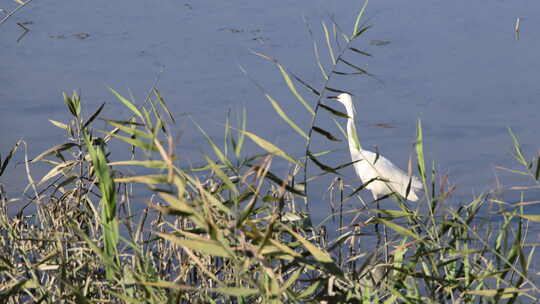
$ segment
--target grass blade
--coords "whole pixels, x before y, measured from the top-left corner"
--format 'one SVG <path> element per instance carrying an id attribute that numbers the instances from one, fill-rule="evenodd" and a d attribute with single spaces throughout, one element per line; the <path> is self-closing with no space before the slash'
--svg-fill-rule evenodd
<path id="1" fill-rule="evenodd" d="M 195 251 L 208 255 L 213 256 L 217 256 L 226 258 L 230 258 L 231 256 L 228 251 L 224 249 L 222 245 L 218 242 L 213 240 L 200 238 L 196 239 L 190 239 L 180 238 L 169 234 L 163 233 L 155 232 L 155 234 L 166 240 L 167 240 L 179 246 L 188 248 Z"/>
<path id="2" fill-rule="evenodd" d="M 330 57 L 333 65 L 337 64 L 336 63 L 336 61 L 331 43 L 330 36 L 329 32 L 325 23 L 323 22 L 322 21 L 323 32 L 324 30 L 325 38 L 326 42 Z"/>
<path id="3" fill-rule="evenodd" d="M 290 77 L 285 69 L 281 64 L 277 63 L 277 65 L 287 85 L 292 93 L 294 94 L 298 101 L 300 101 L 312 116 L 316 115 L 315 114 L 315 113 L 311 106 L 310 107 L 301 95 L 300 95 Z"/>
<path id="4" fill-rule="evenodd" d="M 425 160 L 423 150 L 423 136 L 422 125 L 420 120 L 418 120 L 417 123 L 417 139 L 415 147 L 416 147 L 416 150 L 418 166 L 420 176 L 424 185 L 426 185 L 426 177 Z"/>
<path id="5" fill-rule="evenodd" d="M 422 238 L 411 230 L 399 225 L 389 221 L 388 221 L 381 218 L 377 219 L 377 221 L 382 223 L 386 226 L 400 234 L 405 236 L 410 237 L 419 241 L 423 239 Z"/>
<path id="6" fill-rule="evenodd" d="M 115 90 L 111 88 L 108 89 L 116 96 L 116 98 L 120 101 L 129 109 L 135 114 L 143 121 L 145 121 L 145 120 L 142 114 L 136 106 L 130 101 L 124 97 Z"/>
<path id="7" fill-rule="evenodd" d="M 320 95 L 319 91 L 318 91 L 304 81 L 296 75 L 294 74 L 292 74 L 293 78 L 296 80 L 309 90 L 314 94 L 318 96 L 320 96 Z"/>
<path id="8" fill-rule="evenodd" d="M 266 94 L 265 95 L 268 100 L 269 100 L 272 105 L 274 109 L 282 119 L 286 121 L 296 132 L 306 139 L 308 139 L 308 137 L 306 133 L 293 121 L 288 117 L 279 104 L 270 95 Z"/>
<path id="9" fill-rule="evenodd" d="M 103 102 L 98 108 L 84 124 L 83 127 L 83 129 L 87 127 L 89 125 L 98 117 L 105 105 L 105 102 Z"/>
<path id="10" fill-rule="evenodd" d="M 357 53 L 362 55 L 371 57 L 372 55 L 366 52 L 365 52 L 353 47 L 349 47 L 349 49 Z"/>
<path id="11" fill-rule="evenodd" d="M 357 15 L 353 29 L 353 32 L 351 36 L 351 39 L 353 39 L 359 35 L 359 30 L 360 22 L 365 12 L 368 2 L 368 0 L 366 0 L 363 5 L 361 9 Z"/>
<path id="12" fill-rule="evenodd" d="M 238 131 L 238 136 L 237 134 L 238 142 L 236 143 L 235 150 L 235 154 L 238 159 L 240 156 L 242 147 L 243 147 L 245 135 L 244 132 L 246 130 L 247 118 L 247 113 L 245 108 L 243 108 L 242 113 L 241 123 L 241 127 Z"/>
<path id="13" fill-rule="evenodd" d="M 314 125 L 313 130 L 320 134 L 324 136 L 328 139 L 332 141 L 337 141 L 337 142 L 341 141 L 341 140 L 333 135 L 329 132 L 325 130 L 315 126 Z"/>
<path id="14" fill-rule="evenodd" d="M 326 105 L 322 104 L 319 105 L 319 106 L 329 112 L 336 116 L 344 118 L 349 118 L 349 116 L 345 113 L 334 109 Z"/>
<path id="15" fill-rule="evenodd" d="M 246 135 L 258 145 L 265 150 L 270 153 L 285 159 L 290 162 L 301 166 L 301 163 L 288 155 L 286 153 L 270 142 L 261 138 L 258 136 L 252 133 L 247 131 L 242 132 Z"/>
<path id="16" fill-rule="evenodd" d="M 101 195 L 101 208 L 102 212 L 101 217 L 104 242 L 104 252 L 110 260 L 115 260 L 118 264 L 117 255 L 117 245 L 119 238 L 119 233 L 118 222 L 116 216 L 116 199 L 115 184 L 107 163 L 104 150 L 102 145 L 94 147 L 89 134 L 85 131 L 84 136 L 85 145 L 90 155 L 95 172 L 98 178 Z M 108 280 L 112 280 L 115 273 L 115 268 L 110 266 L 106 266 L 106 276 Z"/>
<path id="17" fill-rule="evenodd" d="M 1 156 L 0 159 L 0 175 L 1 177 L 15 152 L 17 151 L 19 144 L 20 146 L 20 142 L 19 140 L 10 151 L 3 161 L 2 160 Z"/>

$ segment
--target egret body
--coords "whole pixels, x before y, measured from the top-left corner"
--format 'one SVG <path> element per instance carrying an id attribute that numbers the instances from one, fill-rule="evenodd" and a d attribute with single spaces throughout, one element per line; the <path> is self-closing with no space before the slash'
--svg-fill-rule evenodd
<path id="1" fill-rule="evenodd" d="M 348 117 L 347 126 L 347 134 L 349 147 L 352 161 L 356 161 L 354 165 L 355 172 L 363 183 L 371 182 L 365 187 L 370 190 L 375 200 L 378 198 L 391 193 L 395 193 L 406 199 L 413 201 L 418 200 L 417 192 L 421 191 L 423 188 L 421 181 L 415 176 L 410 176 L 386 158 L 379 154 L 362 149 L 360 145 L 355 141 L 356 135 L 355 119 L 356 111 L 350 94 L 342 93 L 336 99 L 345 106 Z M 410 188 L 408 194 L 407 191 L 410 183 Z M 376 178 L 379 180 L 371 181 Z"/>

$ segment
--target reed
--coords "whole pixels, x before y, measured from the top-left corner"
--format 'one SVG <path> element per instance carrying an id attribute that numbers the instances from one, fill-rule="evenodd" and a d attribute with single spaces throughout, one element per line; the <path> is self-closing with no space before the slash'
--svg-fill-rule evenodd
<path id="1" fill-rule="evenodd" d="M 71 117 L 68 122 L 50 121 L 67 134 L 65 141 L 24 162 L 29 185 L 19 197 L 9 197 L 0 183 L 0 302 L 5 303 L 125 303 L 502 303 L 532 303 L 540 300 L 536 250 L 539 215 L 527 214 L 526 207 L 538 202 L 505 202 L 492 191 L 458 204 L 448 202 L 453 187 L 431 167 L 425 164 L 423 129 L 418 121 L 416 140 L 417 167 L 425 188 L 424 200 L 412 207 L 398 197 L 394 208 L 378 209 L 361 198 L 365 185 L 353 188 L 340 174 L 351 162 L 335 167 L 324 164 L 320 157 L 332 152 L 314 152 L 312 140 L 316 135 L 334 142 L 340 137 L 317 126 L 319 113 L 324 110 L 337 119 L 346 115 L 324 103 L 326 94 L 346 91 L 328 85 L 336 77 L 369 77 L 373 76 L 346 55 L 371 56 L 355 45 L 372 26 L 362 23 L 367 1 L 356 17 L 351 34 L 345 34 L 336 23 L 322 23 L 323 41 L 329 62 L 323 61 L 317 40 L 313 39 L 316 61 L 323 80 L 322 87 L 312 86 L 269 55 L 257 54 L 275 64 L 286 86 L 311 117 L 311 124 L 304 130 L 279 102 L 261 87 L 265 97 L 282 120 L 304 139 L 305 155 L 295 156 L 246 128 L 247 112 L 243 112 L 235 126 L 227 116 L 223 145 L 212 139 L 199 124 L 194 123 L 208 142 L 204 166 L 187 169 L 174 146 L 174 117 L 157 88 L 152 88 L 145 102 L 139 105 L 111 88 L 112 95 L 132 113 L 121 120 L 102 118 L 103 104 L 87 117 L 82 114 L 84 104 L 76 93 L 63 98 Z M 334 211 L 323 223 L 313 223 L 309 215 L 310 185 L 322 176 L 331 177 L 329 203 Z M 517 137 L 510 131 L 515 156 L 522 169 L 506 169 L 530 177 L 531 183 L 519 189 L 524 192 L 537 190 L 540 171 L 540 156 L 531 160 L 523 153 Z M 5 156 L 0 156 L 0 178 L 12 169 L 10 162 L 25 142 L 20 142 Z M 51 170 L 36 182 L 30 169 L 34 163 L 47 163 Z M 272 165 L 278 158 L 290 163 L 290 172 L 275 172 Z M 255 155 L 244 152 L 246 140 L 252 141 L 262 151 Z M 376 224 L 386 226 L 388 233 L 384 238 L 374 232 Z M 100 118 L 109 126 L 100 130 L 93 125 Z M 337 231 L 337 237 L 328 238 L 327 227 Z M 375 241 L 379 246 L 364 246 Z M 338 216 L 337 223 L 328 222 Z"/>

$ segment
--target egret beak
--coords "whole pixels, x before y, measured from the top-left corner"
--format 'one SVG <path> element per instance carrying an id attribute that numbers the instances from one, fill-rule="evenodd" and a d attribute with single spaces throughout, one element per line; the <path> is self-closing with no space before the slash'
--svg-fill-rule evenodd
<path id="1" fill-rule="evenodd" d="M 338 99 L 338 96 L 327 96 L 327 99 Z"/>

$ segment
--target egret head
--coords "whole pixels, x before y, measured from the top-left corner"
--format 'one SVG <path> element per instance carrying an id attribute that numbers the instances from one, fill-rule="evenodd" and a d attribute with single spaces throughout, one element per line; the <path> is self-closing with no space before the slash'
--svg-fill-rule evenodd
<path id="1" fill-rule="evenodd" d="M 350 94 L 346 93 L 341 93 L 341 94 L 337 96 L 337 100 L 343 104 L 346 108 L 349 108 L 352 104 L 352 98 Z"/>
<path id="2" fill-rule="evenodd" d="M 353 104 L 351 95 L 347 93 L 342 93 L 336 97 L 332 97 L 335 99 L 345 106 L 347 113 L 350 116 L 348 117 L 352 117 L 357 113 Z"/>

